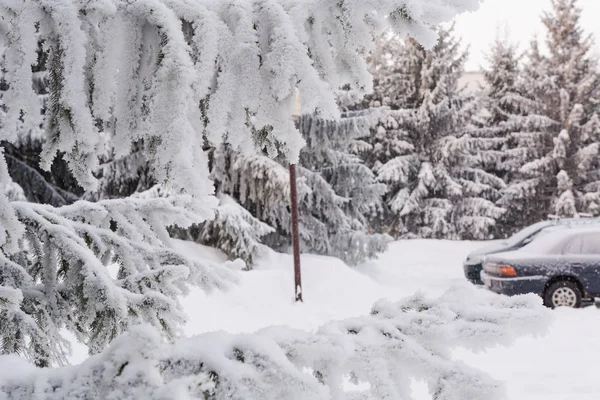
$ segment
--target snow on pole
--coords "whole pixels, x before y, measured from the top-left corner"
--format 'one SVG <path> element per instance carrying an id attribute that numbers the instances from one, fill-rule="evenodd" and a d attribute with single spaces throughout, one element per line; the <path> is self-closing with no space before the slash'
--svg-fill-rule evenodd
<path id="1" fill-rule="evenodd" d="M 299 231 L 298 224 L 299 215 L 298 210 L 297 187 L 296 171 L 295 164 L 289 164 L 290 182 L 290 191 L 292 230 L 292 245 L 293 249 L 294 271 L 295 302 L 303 302 L 301 277 Z M 299 91 L 296 87 L 295 92 L 295 111 L 292 117 L 297 128 L 298 127 L 301 105 L 300 100 Z"/>

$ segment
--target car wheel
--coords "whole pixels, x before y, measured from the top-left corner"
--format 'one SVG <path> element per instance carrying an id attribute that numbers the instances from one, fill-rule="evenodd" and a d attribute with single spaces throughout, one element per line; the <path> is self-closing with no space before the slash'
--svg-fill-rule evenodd
<path id="1" fill-rule="evenodd" d="M 563 280 L 565 281 L 559 281 L 552 284 L 546 289 L 544 297 L 544 304 L 548 307 L 553 308 L 560 307 L 579 308 L 581 305 L 582 293 L 578 286 L 574 282 Z"/>

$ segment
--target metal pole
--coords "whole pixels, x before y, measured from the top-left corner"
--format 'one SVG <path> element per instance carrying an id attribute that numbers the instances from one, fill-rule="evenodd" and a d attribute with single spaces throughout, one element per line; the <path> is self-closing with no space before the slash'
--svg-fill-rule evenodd
<path id="1" fill-rule="evenodd" d="M 303 302 L 302 291 L 300 258 L 300 248 L 299 233 L 298 220 L 299 216 L 298 209 L 297 188 L 296 179 L 296 168 L 295 164 L 290 164 L 289 167 L 290 178 L 291 208 L 292 230 L 292 238 L 293 254 L 294 266 L 295 300 L 297 302 Z"/>

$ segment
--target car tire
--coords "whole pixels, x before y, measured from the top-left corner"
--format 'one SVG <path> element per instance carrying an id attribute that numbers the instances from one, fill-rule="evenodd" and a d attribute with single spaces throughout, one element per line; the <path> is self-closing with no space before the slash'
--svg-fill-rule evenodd
<path id="1" fill-rule="evenodd" d="M 571 281 L 566 280 L 562 280 L 553 283 L 544 291 L 544 305 L 550 308 L 565 307 L 574 308 L 578 308 L 581 306 L 582 298 L 582 293 L 577 284 Z"/>

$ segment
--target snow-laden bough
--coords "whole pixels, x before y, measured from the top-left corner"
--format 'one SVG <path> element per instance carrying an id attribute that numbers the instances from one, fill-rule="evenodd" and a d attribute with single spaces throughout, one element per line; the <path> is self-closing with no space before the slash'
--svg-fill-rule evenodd
<path id="1" fill-rule="evenodd" d="M 10 356 L 0 357 L 0 363 L 13 362 L 19 373 L 0 373 L 0 398 L 18 400 L 91 398 L 256 400 L 300 399 L 304 400 L 355 399 L 411 399 L 411 378 L 424 380 L 435 399 L 452 400 L 477 399 L 487 400 L 506 399 L 506 393 L 502 384 L 481 372 L 451 357 L 451 350 L 458 345 L 477 351 L 496 344 L 506 345 L 519 335 L 543 333 L 549 319 L 549 311 L 542 308 L 538 297 L 531 295 L 508 298 L 465 286 L 452 288 L 438 299 L 430 299 L 416 295 L 396 303 L 381 301 L 374 305 L 370 315 L 326 324 L 313 333 L 282 327 L 267 328 L 252 334 L 207 333 L 167 345 L 154 330 L 146 326 L 140 326 L 118 338 L 102 353 L 92 357 L 81 365 L 54 369 L 37 369 L 24 365 Z"/>

